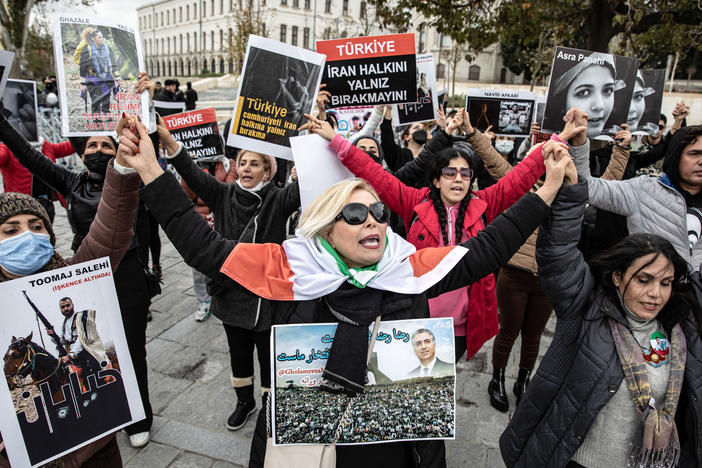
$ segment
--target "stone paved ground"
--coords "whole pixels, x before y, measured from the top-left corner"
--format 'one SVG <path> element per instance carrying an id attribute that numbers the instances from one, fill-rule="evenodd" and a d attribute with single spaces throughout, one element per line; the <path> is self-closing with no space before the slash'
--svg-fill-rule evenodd
<path id="1" fill-rule="evenodd" d="M 218 468 L 247 466 L 249 449 L 255 418 L 251 418 L 241 430 L 234 432 L 227 431 L 225 423 L 235 404 L 235 396 L 229 380 L 230 373 L 226 338 L 219 321 L 213 317 L 203 323 L 196 322 L 192 316 L 196 303 L 192 287 L 191 270 L 183 261 L 162 232 L 161 264 L 165 273 L 163 292 L 152 304 L 153 319 L 147 330 L 150 395 L 155 417 L 151 433 L 152 441 L 144 448 L 137 450 L 131 447 L 124 431 L 117 434 L 124 464 L 130 468 L 190 467 Z M 497 412 L 490 405 L 486 391 L 491 372 L 490 357 L 492 342 L 488 342 L 471 361 L 459 363 L 457 373 L 457 440 L 447 442 L 448 467 L 452 468 L 465 467 L 504 467 L 498 449 L 498 439 L 511 415 Z M 63 208 L 57 203 L 55 226 L 59 251 L 69 257 L 71 235 Z M 515 399 L 510 391 L 517 371 L 513 352 L 507 382 L 512 411 Z M 542 354 L 550 341 L 554 323 L 553 317 L 542 340 Z"/>

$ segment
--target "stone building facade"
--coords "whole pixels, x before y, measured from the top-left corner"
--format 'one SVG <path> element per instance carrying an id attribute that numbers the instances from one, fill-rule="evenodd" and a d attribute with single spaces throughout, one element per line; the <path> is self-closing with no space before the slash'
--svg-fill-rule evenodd
<path id="1" fill-rule="evenodd" d="M 235 57 L 228 52 L 237 16 L 245 7 L 260 12 L 266 37 L 313 50 L 316 40 L 381 34 L 393 32 L 381 30 L 373 7 L 363 0 L 156 0 L 138 8 L 138 25 L 141 32 L 147 69 L 151 76 L 190 76 L 205 72 L 222 74 L 239 72 Z M 469 64 L 460 50 L 454 50 L 450 39 L 427 27 L 425 22 L 418 21 L 411 29 L 416 37 L 418 53 L 434 53 L 439 86 L 446 86 L 453 76 L 452 69 L 456 64 L 456 81 L 468 81 L 502 83 L 512 83 L 518 81 L 502 64 L 498 46 L 492 46 Z M 456 62 L 452 57 L 461 57 Z"/>

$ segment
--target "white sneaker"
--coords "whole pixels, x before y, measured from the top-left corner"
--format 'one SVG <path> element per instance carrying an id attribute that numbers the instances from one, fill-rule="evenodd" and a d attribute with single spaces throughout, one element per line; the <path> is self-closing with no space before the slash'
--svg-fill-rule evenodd
<path id="1" fill-rule="evenodd" d="M 149 431 L 145 431 L 147 432 L 142 432 L 134 434 L 129 436 L 129 440 L 132 447 L 139 448 L 144 447 L 148 443 L 150 439 L 150 435 Z"/>
<path id="2" fill-rule="evenodd" d="M 194 313 L 196 321 L 203 322 L 208 319 L 211 313 L 210 310 L 210 302 L 200 303 L 199 307 Z"/>

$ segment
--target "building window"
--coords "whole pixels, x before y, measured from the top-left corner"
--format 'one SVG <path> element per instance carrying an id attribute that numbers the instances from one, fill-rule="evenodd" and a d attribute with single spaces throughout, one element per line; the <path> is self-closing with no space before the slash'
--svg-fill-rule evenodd
<path id="1" fill-rule="evenodd" d="M 214 31 L 211 31 L 210 34 L 211 50 L 214 51 L 215 49 L 215 40 Z"/>
<path id="2" fill-rule="evenodd" d="M 160 15 L 160 25 L 163 26 L 164 26 L 164 19 L 163 12 L 161 12 Z"/>
<path id="3" fill-rule="evenodd" d="M 183 21 L 183 11 L 182 7 L 183 6 L 179 7 L 179 17 L 178 21 L 181 22 Z"/>
<path id="4" fill-rule="evenodd" d="M 419 36 L 417 53 L 421 54 L 425 52 L 426 38 L 426 23 L 421 23 L 418 28 Z"/>
<path id="5" fill-rule="evenodd" d="M 329 40 L 331 35 L 331 28 L 328 27 L 324 29 L 323 35 L 323 39 L 325 40 Z"/>
<path id="6" fill-rule="evenodd" d="M 166 13 L 166 23 L 167 25 L 170 24 L 170 11 L 166 11 L 167 15 Z"/>
<path id="7" fill-rule="evenodd" d="M 223 14 L 224 10 L 224 0 L 220 0 L 220 15 Z"/>
<path id="8" fill-rule="evenodd" d="M 189 34 L 186 34 L 186 42 L 187 52 L 189 52 L 191 51 L 190 42 L 190 38 Z"/>
<path id="9" fill-rule="evenodd" d="M 197 3 L 193 3 L 193 19 L 197 19 Z"/>
<path id="10" fill-rule="evenodd" d="M 190 14 L 189 5 L 187 5 L 186 8 L 186 21 L 189 21 L 190 19 Z"/>
<path id="11" fill-rule="evenodd" d="M 263 23 L 261 25 L 261 34 L 264 38 L 265 37 L 267 36 L 266 29 L 266 25 L 267 24 Z"/>
<path id="12" fill-rule="evenodd" d="M 340 37 L 343 38 L 349 37 L 348 36 L 348 34 L 346 30 L 345 30 L 341 33 Z"/>
<path id="13" fill-rule="evenodd" d="M 480 66 L 476 65 L 472 65 L 469 67 L 469 71 L 468 80 L 473 81 L 479 81 L 480 79 Z"/>
<path id="14" fill-rule="evenodd" d="M 299 8 L 299 0 L 293 0 L 292 5 L 295 8 Z"/>
<path id="15" fill-rule="evenodd" d="M 366 9 L 367 10 L 366 2 L 365 1 L 361 1 L 360 4 L 360 12 L 359 17 L 361 20 L 365 19 L 367 13 Z"/>
<path id="16" fill-rule="evenodd" d="M 219 45 L 221 51 L 224 47 L 223 30 L 220 29 L 219 32 Z"/>
<path id="17" fill-rule="evenodd" d="M 215 15 L 215 0 L 211 0 L 211 4 L 210 13 L 211 11 L 210 15 L 213 16 Z"/>
<path id="18" fill-rule="evenodd" d="M 438 64 L 436 68 L 436 75 L 437 79 L 441 79 L 445 78 L 446 66 L 443 64 Z"/>
<path id="19" fill-rule="evenodd" d="M 304 8 L 307 10 L 311 9 L 311 1 L 309 0 L 305 0 L 304 3 Z"/>
<path id="20" fill-rule="evenodd" d="M 285 43 L 286 41 L 287 28 L 285 24 L 281 24 L 280 29 L 280 42 L 281 42 Z"/>
<path id="21" fill-rule="evenodd" d="M 206 43 L 207 41 L 206 34 L 207 33 L 203 32 L 200 44 L 201 50 L 206 50 Z"/>
<path id="22" fill-rule="evenodd" d="M 202 18 L 206 17 L 206 5 L 205 1 L 202 2 L 201 11 L 201 16 Z"/>
<path id="23" fill-rule="evenodd" d="M 181 33 L 179 36 L 179 50 L 181 54 L 183 51 L 183 36 Z"/>
<path id="24" fill-rule="evenodd" d="M 298 26 L 292 26 L 291 37 L 291 43 L 293 46 L 297 46 L 298 40 Z"/>
<path id="25" fill-rule="evenodd" d="M 344 15 L 348 15 L 349 5 L 349 4 L 348 0 L 343 0 L 342 13 Z"/>
<path id="26" fill-rule="evenodd" d="M 331 13 L 331 0 L 325 0 L 325 13 Z"/>
<path id="27" fill-rule="evenodd" d="M 194 32 L 193 35 L 193 46 L 195 51 L 199 50 L 198 49 L 198 40 L 197 33 Z"/>
<path id="28" fill-rule="evenodd" d="M 281 0 L 281 6 L 287 6 L 288 4 L 287 0 Z"/>
<path id="29" fill-rule="evenodd" d="M 177 9 L 173 8 L 172 13 L 172 18 L 173 24 L 176 24 L 176 10 Z M 176 66 L 176 64 L 174 64 L 174 69 Z"/>
<path id="30" fill-rule="evenodd" d="M 311 48 L 310 47 L 309 41 L 310 37 L 310 28 L 306 27 L 305 27 L 303 31 L 303 47 L 307 49 Z"/>

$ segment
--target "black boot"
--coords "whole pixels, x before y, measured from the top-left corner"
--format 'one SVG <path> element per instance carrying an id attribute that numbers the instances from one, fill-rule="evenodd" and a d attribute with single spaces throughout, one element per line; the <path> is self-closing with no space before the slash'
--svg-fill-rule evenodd
<path id="1" fill-rule="evenodd" d="M 507 412 L 509 408 L 509 405 L 506 393 L 505 384 L 505 368 L 493 368 L 493 376 L 488 386 L 488 390 L 491 405 L 500 412 Z"/>
<path id="2" fill-rule="evenodd" d="M 526 393 L 526 389 L 530 379 L 531 371 L 532 370 L 520 369 L 518 373 L 518 377 L 514 384 L 513 391 L 517 399 L 517 404 L 518 406 L 522 398 Z"/>
<path id="3" fill-rule="evenodd" d="M 236 394 L 238 399 L 236 407 L 233 413 L 229 417 L 227 421 L 227 429 L 234 431 L 240 429 L 247 421 L 248 417 L 256 411 L 256 404 L 253 396 L 254 390 L 253 384 L 242 387 L 235 387 Z"/>

